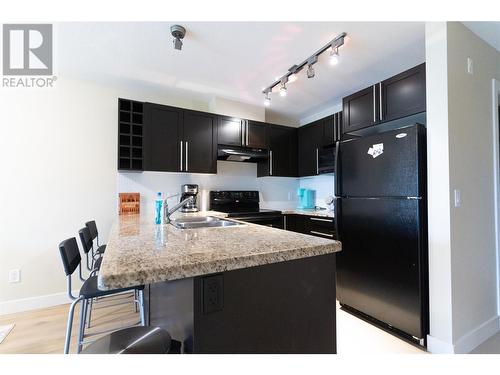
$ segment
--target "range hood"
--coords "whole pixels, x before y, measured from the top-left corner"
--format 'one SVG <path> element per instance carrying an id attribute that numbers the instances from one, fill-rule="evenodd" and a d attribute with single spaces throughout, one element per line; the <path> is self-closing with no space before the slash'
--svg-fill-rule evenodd
<path id="1" fill-rule="evenodd" d="M 251 162 L 255 163 L 264 160 L 268 159 L 268 153 L 266 149 L 252 148 L 234 146 L 230 146 L 218 145 L 218 155 L 217 159 L 220 160 L 242 162 Z"/>

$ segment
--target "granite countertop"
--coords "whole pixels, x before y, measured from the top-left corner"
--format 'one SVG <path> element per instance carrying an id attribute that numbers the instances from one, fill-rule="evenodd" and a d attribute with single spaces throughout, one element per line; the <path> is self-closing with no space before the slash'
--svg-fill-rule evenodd
<path id="1" fill-rule="evenodd" d="M 155 225 L 152 218 L 139 215 L 121 215 L 112 227 L 98 278 L 99 289 L 119 288 L 185 278 L 243 268 L 303 258 L 337 252 L 341 250 L 340 242 L 274 228 L 247 223 L 241 226 L 213 228 L 178 229 L 171 225 Z M 188 216 L 227 216 L 222 213 L 209 211 L 192 214 L 178 214 L 173 217 Z"/>
<path id="2" fill-rule="evenodd" d="M 326 209 L 326 210 L 305 209 L 293 209 L 289 210 L 285 210 L 281 212 L 284 214 L 295 214 L 313 216 L 323 217 L 334 218 L 334 212 Z"/>

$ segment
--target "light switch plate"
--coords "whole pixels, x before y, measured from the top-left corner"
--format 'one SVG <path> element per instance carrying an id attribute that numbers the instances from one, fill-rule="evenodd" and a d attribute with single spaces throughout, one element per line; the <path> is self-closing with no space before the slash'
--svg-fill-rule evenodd
<path id="1" fill-rule="evenodd" d="M 11 283 L 19 283 L 20 281 L 20 269 L 13 269 L 9 271 L 9 275 L 8 282 Z"/>

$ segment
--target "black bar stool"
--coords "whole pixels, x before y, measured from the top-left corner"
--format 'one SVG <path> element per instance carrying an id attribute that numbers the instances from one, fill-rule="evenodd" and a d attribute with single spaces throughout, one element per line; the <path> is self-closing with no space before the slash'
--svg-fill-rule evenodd
<path id="1" fill-rule="evenodd" d="M 80 354 L 162 354 L 171 353 L 174 345 L 170 335 L 166 330 L 158 327 L 132 327 L 116 331 L 95 341 L 82 350 Z"/>
<path id="2" fill-rule="evenodd" d="M 90 231 L 87 226 L 79 230 L 79 235 L 82 246 L 84 251 L 86 255 L 86 261 L 87 267 L 90 272 L 99 270 L 102 262 L 102 254 L 98 255 L 99 254 L 93 254 L 92 250 L 93 246 L 93 242 Z M 89 252 L 91 254 L 90 265 L 89 262 Z"/>
<path id="3" fill-rule="evenodd" d="M 100 290 L 97 286 L 97 276 L 93 275 L 84 281 L 79 293 L 79 297 L 73 297 L 71 289 L 71 276 L 78 267 L 81 275 L 81 258 L 76 238 L 72 237 L 61 242 L 59 246 L 60 253 L 64 268 L 65 273 L 68 279 L 68 295 L 73 301 L 69 310 L 64 353 L 68 353 L 70 344 L 72 326 L 75 308 L 78 303 L 81 305 L 79 331 L 78 335 L 77 350 L 78 354 L 81 350 L 83 345 L 85 344 L 83 340 L 85 336 L 85 323 L 87 319 L 87 309 L 89 301 L 95 298 L 109 296 L 128 291 L 133 291 L 137 292 L 138 298 L 137 302 L 139 305 L 141 325 L 145 327 L 144 293 L 144 286 L 138 286 L 109 290 Z"/>
<path id="4" fill-rule="evenodd" d="M 96 224 L 97 223 L 93 220 L 85 223 L 86 226 L 89 230 L 91 235 L 92 241 L 96 240 L 96 243 L 97 247 L 95 251 L 95 254 L 99 254 L 100 255 L 104 254 L 106 247 L 106 245 L 100 245 L 99 242 L 99 236 Z"/>
<path id="5" fill-rule="evenodd" d="M 86 254 L 87 258 L 87 266 L 91 272 L 91 274 L 98 274 L 103 259 L 102 255 L 100 256 L 92 257 L 90 268 L 88 263 L 88 254 L 91 250 L 93 245 L 93 241 L 89 229 L 85 227 L 79 230 L 79 235 L 80 239 L 83 249 Z M 92 307 L 93 307 L 94 300 L 93 299 L 89 301 L 88 310 L 87 328 L 90 328 L 91 324 Z M 132 301 L 135 305 L 135 312 L 138 312 L 138 307 L 136 302 L 138 299 L 137 291 L 134 289 L 134 298 Z"/>

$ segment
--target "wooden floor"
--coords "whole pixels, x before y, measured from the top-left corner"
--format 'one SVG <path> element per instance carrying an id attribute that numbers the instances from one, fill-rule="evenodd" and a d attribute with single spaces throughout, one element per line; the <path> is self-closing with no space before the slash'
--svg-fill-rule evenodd
<path id="1" fill-rule="evenodd" d="M 0 316 L 0 326 L 15 323 L 15 327 L 0 345 L 0 354 L 8 354 L 24 353 L 28 354 L 63 353 L 64 344 L 69 304 L 35 310 L 9 315 Z M 128 297 L 129 302 L 125 304 L 103 308 L 103 306 L 118 301 L 127 301 L 125 296 L 117 296 L 98 302 L 92 312 L 91 329 L 85 330 L 88 334 L 139 323 L 140 317 L 135 310 L 132 298 Z M 77 329 L 79 317 L 79 306 L 75 310 L 70 352 L 75 353 Z M 99 335 L 88 338 L 93 339 Z"/>

